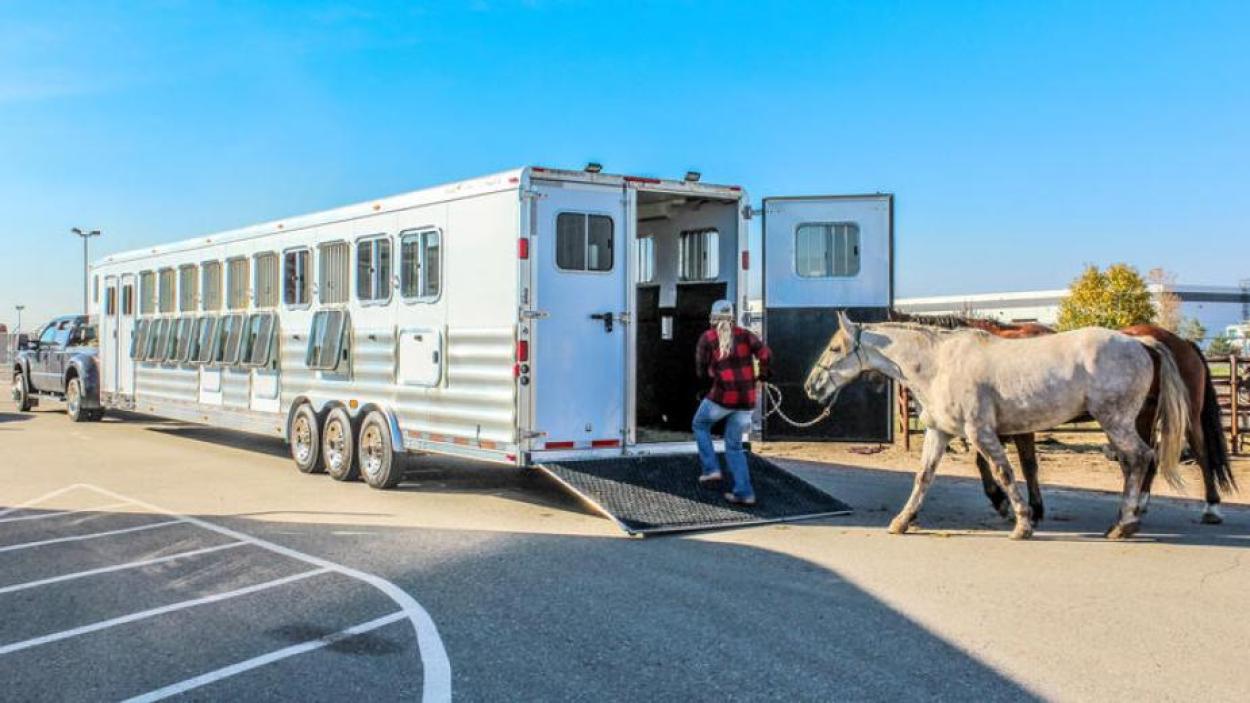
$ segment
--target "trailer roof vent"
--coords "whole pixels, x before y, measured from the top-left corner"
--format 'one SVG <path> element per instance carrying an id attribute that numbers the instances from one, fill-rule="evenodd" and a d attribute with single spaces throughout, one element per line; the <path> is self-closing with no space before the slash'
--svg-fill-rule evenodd
<path id="1" fill-rule="evenodd" d="M 584 168 L 584 171 L 589 173 L 596 174 L 600 173 L 602 170 L 602 165 L 597 162 L 588 162 Z"/>
<path id="2" fill-rule="evenodd" d="M 685 173 L 684 180 L 690 183 L 694 183 L 698 182 L 701 178 L 701 172 L 690 170 Z"/>

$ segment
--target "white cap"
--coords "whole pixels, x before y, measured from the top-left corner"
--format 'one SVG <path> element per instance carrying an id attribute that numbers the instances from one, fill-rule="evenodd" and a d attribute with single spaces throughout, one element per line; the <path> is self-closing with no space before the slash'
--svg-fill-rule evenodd
<path id="1" fill-rule="evenodd" d="M 710 319 L 713 320 L 723 319 L 734 320 L 734 309 L 733 305 L 730 301 L 722 299 L 714 302 L 711 308 Z"/>

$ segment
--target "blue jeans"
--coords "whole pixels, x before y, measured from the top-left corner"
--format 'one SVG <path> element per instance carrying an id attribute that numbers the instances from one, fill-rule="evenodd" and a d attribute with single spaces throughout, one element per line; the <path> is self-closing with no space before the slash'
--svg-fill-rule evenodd
<path id="1" fill-rule="evenodd" d="M 752 419 L 752 411 L 726 408 L 705 398 L 701 403 L 694 417 L 692 426 L 704 475 L 710 475 L 720 471 L 711 436 L 711 429 L 714 424 L 727 417 L 725 432 L 725 453 L 726 463 L 733 480 L 733 492 L 735 496 L 743 499 L 755 497 L 742 444 L 742 436 L 750 430 Z"/>

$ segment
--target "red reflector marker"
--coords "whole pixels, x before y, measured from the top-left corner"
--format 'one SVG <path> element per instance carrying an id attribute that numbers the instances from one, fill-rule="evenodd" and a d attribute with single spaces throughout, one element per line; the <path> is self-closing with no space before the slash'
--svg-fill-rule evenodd
<path id="1" fill-rule="evenodd" d="M 575 446 L 573 441 L 547 441 L 544 446 L 547 449 L 571 449 Z"/>
<path id="2" fill-rule="evenodd" d="M 620 446 L 620 439 L 601 439 L 599 440 L 593 440 L 590 445 L 595 448 L 615 447 Z"/>
<path id="3" fill-rule="evenodd" d="M 527 260 L 529 257 L 529 242 L 528 238 L 520 238 L 518 241 L 518 257 L 522 260 Z"/>
<path id="4" fill-rule="evenodd" d="M 529 360 L 528 345 L 528 340 L 518 340 L 516 346 L 516 356 L 518 362 L 526 362 Z"/>
<path id="5" fill-rule="evenodd" d="M 742 251 L 741 255 L 742 267 L 743 270 L 749 270 L 750 264 L 750 258 L 749 251 Z"/>

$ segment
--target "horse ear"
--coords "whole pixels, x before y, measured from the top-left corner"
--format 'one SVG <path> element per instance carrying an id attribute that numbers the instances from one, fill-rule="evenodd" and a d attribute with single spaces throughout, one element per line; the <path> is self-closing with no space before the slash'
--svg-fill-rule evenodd
<path id="1" fill-rule="evenodd" d="M 850 319 L 844 310 L 839 310 L 838 315 L 839 325 L 841 329 L 845 330 L 848 335 L 854 336 L 858 329 L 858 325 Z"/>

